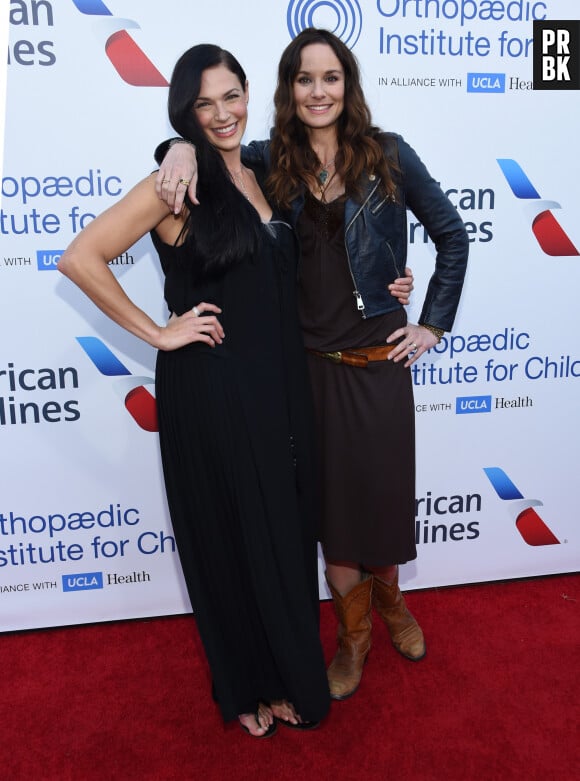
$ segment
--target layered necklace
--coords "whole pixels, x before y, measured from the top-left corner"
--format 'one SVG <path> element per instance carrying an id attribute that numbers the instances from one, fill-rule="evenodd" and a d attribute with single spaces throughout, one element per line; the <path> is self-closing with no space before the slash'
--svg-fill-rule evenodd
<path id="1" fill-rule="evenodd" d="M 320 170 L 317 175 L 317 183 L 320 196 L 320 201 L 323 203 L 327 203 L 326 198 L 326 193 L 335 178 L 337 172 L 334 165 L 336 157 L 336 154 L 333 158 L 324 163 L 320 162 Z M 334 168 L 331 174 L 329 169 Z"/>
<path id="2" fill-rule="evenodd" d="M 320 194 L 320 201 L 323 203 L 327 203 L 326 198 L 326 192 L 333 181 L 336 174 L 335 170 L 330 176 L 325 178 L 324 182 L 320 181 L 318 187 Z"/>
<path id="3" fill-rule="evenodd" d="M 329 176 L 328 168 L 334 164 L 335 158 L 333 158 L 324 164 L 321 164 L 322 168 L 318 175 L 319 180 L 321 185 L 324 186 Z"/>
<path id="4" fill-rule="evenodd" d="M 334 166 L 335 157 L 323 164 L 321 163 L 321 169 L 317 176 L 317 183 L 320 195 L 320 200 L 322 203 L 326 203 L 326 192 L 336 176 L 336 169 L 330 174 L 328 169 Z"/>

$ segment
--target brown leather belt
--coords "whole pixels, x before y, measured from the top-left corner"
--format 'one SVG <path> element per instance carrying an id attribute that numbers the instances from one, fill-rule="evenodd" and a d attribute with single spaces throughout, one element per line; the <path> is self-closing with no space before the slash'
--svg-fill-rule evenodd
<path id="1" fill-rule="evenodd" d="M 323 352 L 307 348 L 307 352 L 316 356 L 330 360 L 336 363 L 343 363 L 347 365 L 359 367 L 366 367 L 369 362 L 384 361 L 396 345 L 393 344 L 368 347 L 361 347 L 333 352 Z"/>

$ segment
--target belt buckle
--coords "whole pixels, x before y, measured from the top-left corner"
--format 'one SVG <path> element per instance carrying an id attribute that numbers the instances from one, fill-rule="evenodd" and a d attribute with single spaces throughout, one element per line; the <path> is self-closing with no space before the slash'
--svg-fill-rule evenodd
<path id="1" fill-rule="evenodd" d="M 334 352 L 327 352 L 325 353 L 325 357 L 326 357 L 335 363 L 342 363 L 342 352 L 338 351 Z"/>

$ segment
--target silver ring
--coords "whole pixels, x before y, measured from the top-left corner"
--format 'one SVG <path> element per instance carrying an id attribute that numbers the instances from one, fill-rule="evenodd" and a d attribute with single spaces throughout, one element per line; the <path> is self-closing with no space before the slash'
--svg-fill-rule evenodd
<path id="1" fill-rule="evenodd" d="M 194 306 L 191 311 L 192 311 L 195 316 L 198 317 L 200 316 L 200 311 L 197 306 Z"/>

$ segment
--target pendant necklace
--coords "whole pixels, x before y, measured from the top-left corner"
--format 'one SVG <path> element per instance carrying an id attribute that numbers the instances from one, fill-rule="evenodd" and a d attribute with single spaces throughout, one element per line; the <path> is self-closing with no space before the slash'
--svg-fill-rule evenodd
<path id="1" fill-rule="evenodd" d="M 335 162 L 335 158 L 333 158 L 325 164 L 322 165 L 322 170 L 318 173 L 318 178 L 321 184 L 324 185 L 328 179 L 329 173 L 327 169 Z"/>
<path id="2" fill-rule="evenodd" d="M 239 174 L 232 171 L 233 170 L 228 169 L 233 180 L 235 184 L 242 193 L 247 200 L 251 202 L 251 199 L 247 189 L 246 189 L 243 178 L 244 171 L 243 166 L 240 170 Z"/>
<path id="3" fill-rule="evenodd" d="M 318 185 L 320 193 L 320 201 L 323 203 L 327 203 L 325 194 L 333 180 L 336 174 L 336 170 L 328 178 L 328 172 L 324 170 L 325 175 L 324 178 L 319 175 L 320 184 Z"/>

